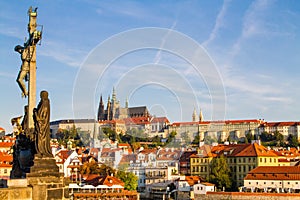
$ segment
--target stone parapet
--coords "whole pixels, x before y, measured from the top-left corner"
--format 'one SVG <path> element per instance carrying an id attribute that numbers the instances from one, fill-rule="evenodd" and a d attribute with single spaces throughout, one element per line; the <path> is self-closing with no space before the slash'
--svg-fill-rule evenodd
<path id="1" fill-rule="evenodd" d="M 32 200 L 32 188 L 28 187 L 20 187 L 16 188 L 1 188 L 0 191 L 0 199 L 3 200 Z"/>

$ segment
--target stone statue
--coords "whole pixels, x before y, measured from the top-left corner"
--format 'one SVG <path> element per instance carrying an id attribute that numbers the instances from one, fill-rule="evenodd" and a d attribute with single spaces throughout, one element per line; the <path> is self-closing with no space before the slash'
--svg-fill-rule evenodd
<path id="1" fill-rule="evenodd" d="M 33 110 L 33 116 L 35 127 L 35 142 L 36 150 L 37 154 L 35 155 L 39 158 L 48 158 L 53 157 L 50 146 L 50 102 L 48 98 L 48 92 L 46 91 L 41 91 L 40 96 L 41 99 L 38 105 L 38 107 Z"/>
<path id="2" fill-rule="evenodd" d="M 25 98 L 28 96 L 28 92 L 26 88 L 26 86 L 24 80 L 28 81 L 29 79 L 30 61 L 31 63 L 33 52 L 30 52 L 30 46 L 24 47 L 20 46 L 22 45 L 17 45 L 14 50 L 19 53 L 21 54 L 21 56 L 22 64 L 18 75 L 17 80 L 16 80 L 22 92 L 22 97 L 26 97 Z"/>
<path id="3" fill-rule="evenodd" d="M 22 117 L 23 116 L 18 116 L 20 117 L 16 117 L 11 119 L 11 123 L 14 128 L 13 134 L 14 133 L 16 135 L 18 135 L 24 132 L 24 131 L 20 122 L 20 121 Z"/>

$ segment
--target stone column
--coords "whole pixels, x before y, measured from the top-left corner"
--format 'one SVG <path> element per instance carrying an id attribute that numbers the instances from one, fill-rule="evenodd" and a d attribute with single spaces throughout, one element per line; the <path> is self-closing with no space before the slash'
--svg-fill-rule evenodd
<path id="1" fill-rule="evenodd" d="M 36 45 L 34 37 L 35 37 L 34 33 L 36 33 L 36 31 L 37 23 L 36 25 L 37 12 L 30 9 L 28 12 L 29 18 L 29 22 L 28 26 L 29 38 L 30 42 L 29 40 L 31 58 L 30 63 L 29 81 L 28 88 L 28 127 L 29 129 L 34 128 L 33 113 L 33 109 L 35 108 L 36 102 Z"/>

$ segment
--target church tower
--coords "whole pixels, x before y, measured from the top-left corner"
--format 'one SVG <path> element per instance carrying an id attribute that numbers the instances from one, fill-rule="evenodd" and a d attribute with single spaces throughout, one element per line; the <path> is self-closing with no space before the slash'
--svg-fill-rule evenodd
<path id="1" fill-rule="evenodd" d="M 204 119 L 203 118 L 202 110 L 200 108 L 199 121 L 199 122 L 203 122 Z"/>
<path id="2" fill-rule="evenodd" d="M 106 115 L 106 120 L 111 120 L 111 105 L 110 96 L 108 96 L 107 106 Z"/>
<path id="3" fill-rule="evenodd" d="M 125 108 L 128 109 L 128 105 L 129 105 L 128 101 L 128 97 L 126 97 Z"/>
<path id="4" fill-rule="evenodd" d="M 197 113 L 195 107 L 193 113 L 192 117 L 192 121 L 195 122 L 197 121 Z"/>
<path id="5" fill-rule="evenodd" d="M 98 116 L 97 117 L 98 121 L 104 120 L 105 119 L 104 116 L 104 111 L 105 113 L 104 108 L 104 104 L 102 98 L 102 94 L 100 97 L 100 101 L 98 109 Z"/>

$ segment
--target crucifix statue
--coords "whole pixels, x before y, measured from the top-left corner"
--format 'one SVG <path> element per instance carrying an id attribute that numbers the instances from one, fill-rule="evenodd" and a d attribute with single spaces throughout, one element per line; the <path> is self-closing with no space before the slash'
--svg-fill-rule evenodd
<path id="1" fill-rule="evenodd" d="M 17 78 L 17 82 L 20 88 L 22 93 L 22 97 L 27 98 L 28 96 L 28 109 L 29 113 L 28 114 L 29 118 L 27 123 L 29 128 L 34 128 L 34 124 L 32 116 L 33 109 L 36 103 L 36 44 L 41 40 L 42 32 L 36 29 L 37 25 L 36 23 L 37 13 L 37 8 L 33 9 L 31 6 L 28 11 L 29 20 L 28 27 L 29 39 L 22 45 L 24 46 L 18 45 L 13 49 L 17 52 L 21 54 L 21 58 L 22 62 L 20 71 Z M 28 86 L 28 91 L 26 87 L 25 81 L 29 81 Z"/>

